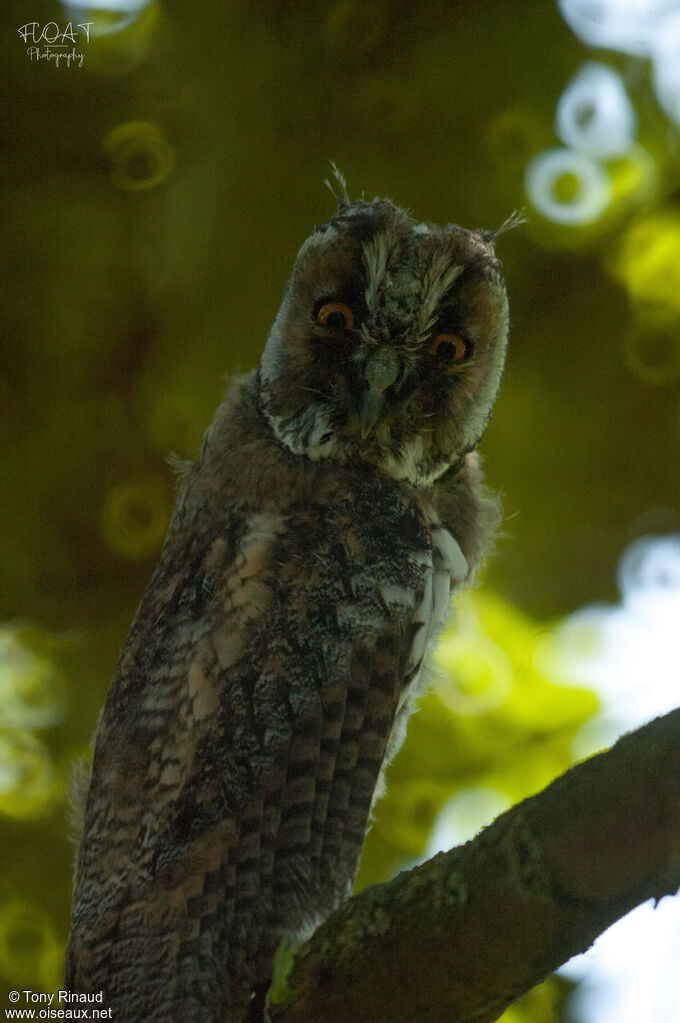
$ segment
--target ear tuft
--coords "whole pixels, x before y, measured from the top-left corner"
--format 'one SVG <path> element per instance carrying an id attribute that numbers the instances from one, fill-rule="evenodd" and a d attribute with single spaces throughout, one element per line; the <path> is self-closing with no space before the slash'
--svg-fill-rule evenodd
<path id="1" fill-rule="evenodd" d="M 334 161 L 329 161 L 333 172 L 333 180 L 325 179 L 324 183 L 330 190 L 337 203 L 337 214 L 343 212 L 351 203 L 348 193 L 345 177 L 339 169 Z"/>
<path id="2" fill-rule="evenodd" d="M 501 225 L 498 229 L 482 231 L 483 240 L 494 247 L 496 239 L 506 232 L 515 228 L 527 222 L 528 218 L 524 210 L 520 209 L 513 212 Z"/>

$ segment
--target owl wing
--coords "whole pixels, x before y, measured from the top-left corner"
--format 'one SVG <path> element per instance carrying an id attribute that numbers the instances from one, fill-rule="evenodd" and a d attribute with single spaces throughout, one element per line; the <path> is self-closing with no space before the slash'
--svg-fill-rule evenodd
<path id="1" fill-rule="evenodd" d="M 271 955 L 283 932 L 297 935 L 314 927 L 348 894 L 354 879 L 376 784 L 399 709 L 419 672 L 429 637 L 448 600 L 450 574 L 436 528 L 400 501 L 381 514 L 357 515 L 355 499 L 331 506 L 307 502 L 283 515 L 272 512 L 245 513 L 208 540 L 172 532 L 123 652 L 99 729 L 77 881 L 67 980 L 75 990 L 102 990 L 128 1020 L 240 1020 L 254 984 L 267 981 Z"/>

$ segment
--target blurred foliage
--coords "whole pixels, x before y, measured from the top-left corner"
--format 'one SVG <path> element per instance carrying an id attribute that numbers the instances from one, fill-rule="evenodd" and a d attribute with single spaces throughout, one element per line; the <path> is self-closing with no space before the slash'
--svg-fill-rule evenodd
<path id="1" fill-rule="evenodd" d="M 529 225 L 500 239 L 513 318 L 510 356 L 498 408 L 483 445 L 488 480 L 505 493 L 506 524 L 483 589 L 465 597 L 441 646 L 436 672 L 442 679 L 412 721 L 407 743 L 392 767 L 363 859 L 360 884 L 375 882 L 425 855 L 441 835 L 460 836 L 568 766 L 572 736 L 596 706 L 590 694 L 553 685 L 532 654 L 556 618 L 587 602 L 614 597 L 615 561 L 632 538 L 680 527 L 678 230 L 678 132 L 656 103 L 644 59 L 595 54 L 620 73 L 638 114 L 630 150 L 600 163 L 612 199 L 598 222 L 571 226 L 544 217 L 525 193 L 525 170 L 536 156 L 556 146 L 555 111 L 561 92 L 590 53 L 545 0 L 515 4 L 337 0 L 189 5 L 176 0 L 146 4 L 138 18 L 94 11 L 91 39 L 77 42 L 83 66 L 32 59 L 18 29 L 29 22 L 65 24 L 68 15 L 57 3 L 9 0 L 3 15 L 6 86 L 1 170 L 3 343 L 0 352 L 0 528 L 3 572 L 0 578 L 0 973 L 9 986 L 55 987 L 68 926 L 72 854 L 64 821 L 69 765 L 87 748 L 119 649 L 159 550 L 174 498 L 168 454 L 193 457 L 223 389 L 223 375 L 255 366 L 297 246 L 332 209 L 322 184 L 332 157 L 347 175 L 351 193 L 386 194 L 428 220 L 495 227 L 515 208 L 529 204 Z M 507 1013 L 512 1022 L 560 1020 L 567 983 L 554 980 Z M 569 203 L 583 183 L 567 175 L 553 184 L 556 200 Z"/>
<path id="2" fill-rule="evenodd" d="M 383 881 L 399 869 L 437 851 L 430 844 L 437 817 L 445 814 L 455 795 L 472 787 L 496 795 L 496 799 L 475 799 L 481 815 L 489 801 L 496 806 L 493 815 L 543 787 L 571 764 L 571 744 L 576 732 L 597 709 L 597 699 L 590 691 L 553 684 L 539 669 L 552 634 L 488 591 L 471 591 L 457 602 L 454 619 L 439 643 L 434 662 L 432 691 L 421 700 L 418 712 L 410 721 L 407 743 L 388 770 L 386 794 L 378 804 L 374 826 L 365 846 L 358 886 Z M 470 837 L 491 818 L 459 822 L 460 813 L 441 847 L 447 848 Z"/>

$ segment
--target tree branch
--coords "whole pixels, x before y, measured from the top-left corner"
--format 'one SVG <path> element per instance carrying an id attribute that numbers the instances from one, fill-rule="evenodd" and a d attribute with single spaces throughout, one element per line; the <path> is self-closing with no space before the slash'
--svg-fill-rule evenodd
<path id="1" fill-rule="evenodd" d="M 392 1023 L 434 1022 L 489 1023 L 500 1016 L 507 1006 L 574 955 L 585 950 L 606 928 L 641 902 L 673 893 L 680 887 L 680 708 L 621 738 L 612 749 L 578 764 L 539 794 L 513 807 L 467 844 L 437 856 L 386 884 L 366 889 L 335 912 L 297 953 L 287 980 L 287 991 L 277 998 L 270 1012 L 275 1023 L 370 1023 L 387 1018 Z"/>

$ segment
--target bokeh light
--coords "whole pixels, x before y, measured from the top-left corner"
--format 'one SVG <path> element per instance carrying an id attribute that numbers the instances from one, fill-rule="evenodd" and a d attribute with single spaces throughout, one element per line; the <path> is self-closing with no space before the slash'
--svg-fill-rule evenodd
<path id="1" fill-rule="evenodd" d="M 63 696 L 63 684 L 56 667 L 47 657 L 35 653 L 22 639 L 21 630 L 15 627 L 0 625 L 0 728 L 45 728 L 58 722 L 64 715 Z"/>
<path id="2" fill-rule="evenodd" d="M 658 38 L 666 31 L 667 21 L 679 8 L 678 0 L 556 0 L 565 20 L 576 34 L 590 46 L 611 49 L 635 56 L 650 56 Z"/>
<path id="3" fill-rule="evenodd" d="M 659 170 L 656 162 L 649 152 L 640 145 L 634 142 L 622 156 L 609 162 L 607 168 L 612 187 L 613 205 L 620 206 L 622 211 L 649 203 L 658 193 L 660 182 Z"/>
<path id="4" fill-rule="evenodd" d="M 626 365 L 634 375 L 646 384 L 659 387 L 672 385 L 680 379 L 680 322 L 655 325 L 647 323 L 632 325 L 624 337 L 623 352 Z"/>
<path id="5" fill-rule="evenodd" d="M 488 154 L 493 163 L 515 173 L 522 170 L 531 157 L 542 149 L 547 140 L 546 127 L 536 113 L 528 109 L 512 107 L 495 116 L 488 124 L 485 130 L 485 139 Z"/>
<path id="6" fill-rule="evenodd" d="M 40 818 L 64 795 L 59 786 L 50 754 L 43 744 L 28 730 L 14 729 L 0 729 L 0 812 L 12 818 L 21 819 Z"/>
<path id="7" fill-rule="evenodd" d="M 101 526 L 104 537 L 113 551 L 124 557 L 134 559 L 146 557 L 159 550 L 166 532 L 171 512 L 171 496 L 168 483 L 159 478 L 145 478 L 118 484 L 110 489 L 105 498 L 101 514 Z"/>
<path id="8" fill-rule="evenodd" d="M 584 153 L 569 149 L 550 149 L 539 154 L 530 161 L 525 171 L 525 187 L 530 202 L 546 219 L 562 225 L 577 226 L 590 224 L 601 218 L 609 205 L 612 195 L 611 183 L 607 174 L 600 164 Z"/>
<path id="9" fill-rule="evenodd" d="M 103 144 L 103 151 L 108 161 L 111 182 L 118 188 L 130 191 L 138 191 L 152 188 L 164 181 L 171 174 L 175 161 L 175 154 L 173 149 L 168 143 L 158 125 L 144 121 L 132 121 L 117 126 L 108 133 Z"/>
<path id="10" fill-rule="evenodd" d="M 92 36 L 101 36 L 120 32 L 136 23 L 145 10 L 154 3 L 154 0 L 64 0 L 61 5 L 68 20 L 91 21 L 90 31 Z"/>
<path id="11" fill-rule="evenodd" d="M 642 312 L 652 316 L 656 320 L 680 319 L 680 211 L 673 207 L 649 213 L 635 220 L 625 229 L 609 259 L 610 268 L 615 277 L 624 285 L 632 300 Z"/>
<path id="12" fill-rule="evenodd" d="M 159 0 L 98 0 L 95 5 L 86 0 L 72 0 L 62 5 L 66 17 L 77 25 L 86 24 L 87 42 L 82 48 L 84 73 L 97 77 L 110 79 L 121 78 L 140 66 L 150 57 L 154 43 L 157 39 L 163 9 Z"/>
<path id="13" fill-rule="evenodd" d="M 445 676 L 437 690 L 438 698 L 456 714 L 478 714 L 486 712 L 503 703 L 512 689 L 513 679 L 512 665 L 505 651 L 485 633 L 478 619 L 468 606 L 464 612 L 464 622 L 458 621 L 459 629 L 445 636 L 438 645 L 435 656 L 435 664 Z"/>
<path id="14" fill-rule="evenodd" d="M 636 116 L 619 75 L 609 67 L 599 63 L 589 62 L 584 64 L 562 93 L 557 106 L 556 117 L 556 132 L 566 145 L 596 158 L 607 160 L 624 155 L 633 143 L 637 128 Z"/>
<path id="15" fill-rule="evenodd" d="M 680 4 L 675 13 L 664 22 L 663 31 L 656 36 L 652 49 L 654 86 L 659 103 L 674 124 L 680 126 Z"/>
<path id="16" fill-rule="evenodd" d="M 34 990 L 52 991 L 59 986 L 61 971 L 55 968 L 62 958 L 63 953 L 51 920 L 45 911 L 34 904 L 16 899 L 10 899 L 0 904 L 0 974 Z"/>
<path id="17" fill-rule="evenodd" d="M 540 669 L 563 681 L 593 686 L 602 700 L 602 712 L 588 723 L 578 739 L 578 755 L 583 756 L 608 746 L 624 731 L 639 726 L 653 717 L 671 710 L 677 703 L 680 660 L 680 534 L 641 537 L 631 544 L 621 558 L 619 570 L 620 604 L 612 606 L 601 604 L 585 608 L 567 617 L 556 633 L 536 650 Z"/>
<path id="18" fill-rule="evenodd" d="M 545 219 L 571 229 L 599 223 L 602 232 L 610 230 L 617 219 L 653 198 L 660 185 L 658 158 L 670 168 L 668 158 L 655 147 L 655 156 L 637 143 L 638 117 L 620 73 L 603 62 L 586 61 L 566 86 L 557 103 L 555 131 L 568 150 L 547 150 L 529 160 L 525 173 L 525 186 L 529 200 Z M 574 32 L 588 44 L 652 58 L 651 78 L 660 105 L 672 122 L 680 122 L 680 0 L 648 4 L 630 0 L 557 0 L 562 13 Z M 640 75 L 627 77 L 640 87 Z"/>
<path id="19" fill-rule="evenodd" d="M 648 57 L 652 59 L 652 79 L 658 102 L 667 115 L 676 125 L 680 123 L 680 4 L 679 0 L 579 0 L 557 0 L 563 16 L 574 32 L 587 44 L 614 50 L 637 57 Z"/>

